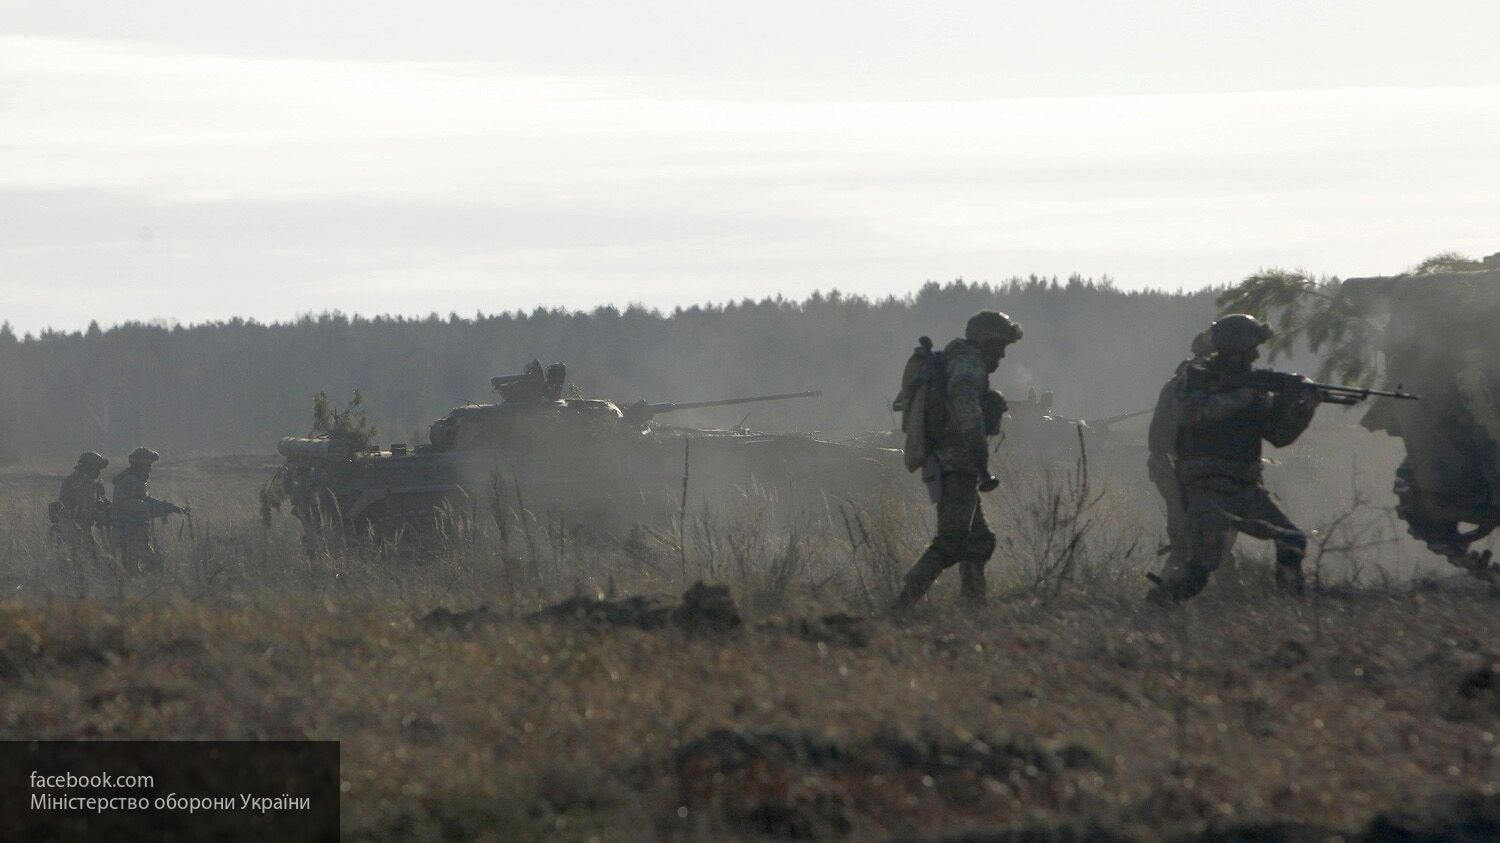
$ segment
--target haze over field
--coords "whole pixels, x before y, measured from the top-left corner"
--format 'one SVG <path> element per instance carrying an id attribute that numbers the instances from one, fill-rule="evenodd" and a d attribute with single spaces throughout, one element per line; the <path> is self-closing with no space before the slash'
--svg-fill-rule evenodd
<path id="1" fill-rule="evenodd" d="M 0 1 L 0 791 L 27 789 L 32 811 L 0 810 L 0 839 L 302 838 L 335 793 L 343 836 L 368 841 L 1163 840 L 1483 840 L 1500 830 L 1500 344 L 1500 155 L 1500 5 L 1493 0 L 937 0 L 628 0 Z M 337 742 L 337 764 L 279 775 L 285 755 L 228 764 L 200 742 Z M 1219 322 L 1214 360 L 1183 368 L 1204 328 L 1228 313 L 1255 314 L 1276 330 Z M 1008 313 L 1010 345 L 997 332 L 949 345 L 983 311 Z M 1275 372 L 1244 372 L 1250 329 Z M 164 744 L 196 741 L 152 780 Z M 268 836 L 252 819 L 304 826 Z"/>
<path id="2" fill-rule="evenodd" d="M 308 311 L 424 313 L 641 302 L 656 307 L 835 288 L 876 296 L 911 291 L 928 279 L 1000 279 L 1019 272 L 1110 274 L 1123 287 L 1189 288 L 1229 282 L 1270 263 L 1352 275 L 1385 272 L 1438 249 L 1488 254 L 1500 216 L 1491 191 L 1500 181 L 1500 64 L 1490 46 L 1500 15 L 1490 3 L 1432 3 L 1414 20 L 1399 3 L 1149 3 L 1069 3 L 1014 10 L 974 2 L 919 9 L 892 3 L 724 6 L 655 1 L 641 4 L 557 3 L 521 12 L 475 2 L 431 4 L 417 17 L 405 3 L 269 3 L 243 8 L 175 4 L 0 3 L 0 316 L 22 331 L 139 319 L 287 318 Z"/>

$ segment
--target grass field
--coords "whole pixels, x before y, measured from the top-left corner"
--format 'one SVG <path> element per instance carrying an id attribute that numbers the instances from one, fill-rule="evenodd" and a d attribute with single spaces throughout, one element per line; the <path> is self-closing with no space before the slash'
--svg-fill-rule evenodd
<path id="1" fill-rule="evenodd" d="M 344 833 L 352 839 L 990 839 L 1404 839 L 1420 827 L 1442 839 L 1489 839 L 1500 830 L 1500 690 L 1496 598 L 1473 580 L 1394 577 L 1354 564 L 1373 527 L 1329 527 L 1320 587 L 1301 600 L 1275 594 L 1259 547 L 1217 575 L 1209 591 L 1181 612 L 1161 614 L 1140 605 L 1156 539 L 1149 500 L 1107 486 L 1078 499 L 1075 476 L 1029 476 L 987 500 L 1002 544 L 991 570 L 994 597 L 984 609 L 960 612 L 945 580 L 915 618 L 897 624 L 877 613 L 923 540 L 925 510 L 903 499 L 879 499 L 771 527 L 763 505 L 691 515 L 680 529 L 664 524 L 611 538 L 554 535 L 539 519 L 531 546 L 482 525 L 419 561 L 351 551 L 308 557 L 288 520 L 261 526 L 253 503 L 263 464 L 235 460 L 164 465 L 157 485 L 201 514 L 191 530 L 163 529 L 168 564 L 162 574 L 125 581 L 101 563 L 79 570 L 49 548 L 42 513 L 56 479 L 16 473 L 0 479 L 0 681 L 0 738 L 337 739 L 343 743 Z M 680 600 L 696 579 L 725 584 L 736 606 Z"/>

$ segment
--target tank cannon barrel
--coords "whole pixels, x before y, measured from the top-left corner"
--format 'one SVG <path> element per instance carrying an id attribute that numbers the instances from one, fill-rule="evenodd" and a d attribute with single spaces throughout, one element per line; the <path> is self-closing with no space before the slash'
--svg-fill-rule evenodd
<path id="1" fill-rule="evenodd" d="M 655 415 L 683 410 L 735 405 L 771 401 L 818 397 L 822 395 L 822 390 L 807 391 L 692 402 L 669 402 L 649 403 L 642 400 L 624 409 L 627 418 L 643 425 L 650 421 Z"/>
<path id="2" fill-rule="evenodd" d="M 655 414 L 664 413 L 683 410 L 735 405 L 768 401 L 818 397 L 822 394 L 821 390 L 807 391 L 704 401 L 676 403 L 652 403 L 645 405 Z"/>

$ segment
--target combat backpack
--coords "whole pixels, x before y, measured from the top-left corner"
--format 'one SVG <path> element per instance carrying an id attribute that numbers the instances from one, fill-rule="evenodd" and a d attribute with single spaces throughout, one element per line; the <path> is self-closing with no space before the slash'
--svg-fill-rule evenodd
<path id="1" fill-rule="evenodd" d="M 905 363 L 897 396 L 892 404 L 893 411 L 901 413 L 901 430 L 905 434 L 904 449 L 904 463 L 908 471 L 914 472 L 923 467 L 932 448 L 933 436 L 941 430 L 945 422 L 946 406 L 946 362 L 944 353 L 933 349 L 931 338 L 923 336 Z"/>

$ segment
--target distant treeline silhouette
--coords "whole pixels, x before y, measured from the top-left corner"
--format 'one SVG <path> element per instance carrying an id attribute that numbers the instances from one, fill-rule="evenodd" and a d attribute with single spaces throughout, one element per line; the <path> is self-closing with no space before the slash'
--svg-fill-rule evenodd
<path id="1" fill-rule="evenodd" d="M 1118 290 L 1106 279 L 1028 277 L 999 283 L 930 282 L 912 295 L 874 300 L 833 291 L 795 301 L 779 297 L 660 311 L 639 307 L 418 318 L 348 316 L 334 312 L 269 325 L 244 318 L 188 326 L 136 323 L 76 332 L 49 331 L 18 338 L 8 325 L 0 329 L 0 459 L 66 458 L 89 448 L 116 455 L 144 442 L 171 455 L 272 451 L 278 436 L 308 432 L 313 394 L 321 390 L 341 402 L 360 389 L 382 442 L 409 441 L 455 404 L 492 401 L 489 377 L 518 371 L 532 358 L 568 364 L 570 379 L 587 394 L 624 400 L 681 401 L 813 388 L 824 390 L 822 399 L 705 411 L 682 420 L 724 426 L 736 424 L 750 410 L 748 425 L 764 429 L 811 429 L 843 432 L 888 429 L 894 421 L 888 407 L 903 363 L 920 334 L 941 343 L 961 333 L 966 318 L 981 308 L 1003 309 L 1024 324 L 1025 338 L 1013 348 L 994 381 L 1013 398 L 1024 398 L 1028 387 L 1055 391 L 1058 410 L 1083 417 L 1147 408 L 1194 336 L 1214 315 L 1214 288 L 1187 293 Z"/>

